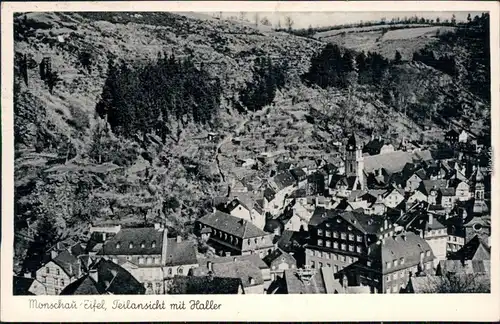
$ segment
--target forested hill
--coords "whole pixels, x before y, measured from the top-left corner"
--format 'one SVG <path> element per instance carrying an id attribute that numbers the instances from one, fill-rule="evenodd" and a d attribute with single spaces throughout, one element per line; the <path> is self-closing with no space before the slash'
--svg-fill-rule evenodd
<path id="1" fill-rule="evenodd" d="M 143 224 L 161 220 L 183 235 L 189 233 L 189 223 L 209 210 L 212 197 L 226 194 L 227 185 L 235 178 L 236 158 L 254 158 L 259 151 L 273 149 L 264 139 L 254 137 L 266 135 L 278 142 L 293 143 L 307 148 L 307 155 L 323 156 L 332 149 L 331 142 L 342 140 L 343 132 L 354 130 L 362 134 L 374 131 L 392 138 L 395 142 L 403 137 L 420 138 L 425 125 L 430 127 L 428 137 L 434 141 L 440 140 L 434 135 L 448 127 L 448 117 L 453 115 L 458 123 L 467 111 L 468 124 L 480 128 L 484 115 L 489 113 L 489 99 L 477 91 L 466 69 L 442 70 L 424 51 L 411 60 L 385 58 L 377 54 L 351 51 L 316 40 L 215 19 L 199 20 L 169 13 L 81 13 L 38 13 L 18 14 L 15 18 L 15 192 L 16 250 L 16 261 L 24 260 L 27 253 L 30 264 L 36 264 L 42 249 L 67 236 L 84 235 L 86 227 L 90 222 L 111 221 L 123 224 Z M 480 38 L 485 32 L 479 21 L 474 24 L 478 34 L 450 36 L 446 50 L 448 63 L 455 52 L 485 69 L 485 62 L 475 62 L 479 48 L 472 47 L 465 37 Z M 228 146 L 233 135 L 247 140 L 249 144 L 237 149 Z M 224 134 L 227 139 L 217 142 L 206 141 L 208 131 Z M 266 178 L 268 170 L 255 170 L 247 176 Z M 487 78 L 472 78 L 486 88 Z M 427 49 L 436 54 L 445 53 L 445 48 Z M 299 153 L 288 152 L 290 158 L 300 158 Z M 37 244 L 31 244 L 24 237 L 31 237 Z M 464 66 L 455 59 L 456 67 Z"/>

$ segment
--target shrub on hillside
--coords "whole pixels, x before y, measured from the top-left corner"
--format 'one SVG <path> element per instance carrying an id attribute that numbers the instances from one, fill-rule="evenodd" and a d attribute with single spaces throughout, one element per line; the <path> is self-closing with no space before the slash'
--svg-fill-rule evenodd
<path id="1" fill-rule="evenodd" d="M 275 97 L 277 90 L 283 88 L 286 82 L 286 72 L 287 68 L 286 63 L 278 64 L 274 62 L 268 57 L 261 57 L 256 60 L 253 72 L 253 80 L 246 83 L 246 87 L 240 91 L 239 96 L 242 103 L 249 111 L 257 111 L 272 103 Z"/>

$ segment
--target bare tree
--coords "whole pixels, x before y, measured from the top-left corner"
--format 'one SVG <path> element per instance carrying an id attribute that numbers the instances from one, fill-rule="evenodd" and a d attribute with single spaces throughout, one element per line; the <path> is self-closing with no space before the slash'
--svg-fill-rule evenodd
<path id="1" fill-rule="evenodd" d="M 241 21 L 245 21 L 246 19 L 246 12 L 240 12 L 239 17 L 239 18 Z"/>
<path id="2" fill-rule="evenodd" d="M 288 16 L 286 17 L 285 18 L 285 25 L 287 26 L 288 30 L 292 30 L 292 28 L 294 24 L 294 23 L 293 19 L 289 16 Z"/>
<path id="3" fill-rule="evenodd" d="M 255 13 L 254 18 L 255 26 L 258 27 L 259 25 L 259 14 L 257 13 Z"/>
<path id="4" fill-rule="evenodd" d="M 489 281 L 486 276 L 479 274 L 464 274 L 447 273 L 437 279 L 430 280 L 427 286 L 424 290 L 425 293 L 489 293 L 491 290 Z"/>
<path id="5" fill-rule="evenodd" d="M 271 23 L 267 17 L 263 17 L 260 22 L 262 25 L 266 26 L 270 26 L 271 24 Z"/>

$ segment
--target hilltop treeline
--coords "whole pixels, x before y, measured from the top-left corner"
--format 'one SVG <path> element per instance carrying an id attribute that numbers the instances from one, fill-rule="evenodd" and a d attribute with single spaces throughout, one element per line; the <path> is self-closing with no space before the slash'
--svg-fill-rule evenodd
<path id="1" fill-rule="evenodd" d="M 278 28 L 279 31 L 287 31 L 295 35 L 309 37 L 317 33 L 335 30 L 366 27 L 387 26 L 387 30 L 405 28 L 403 27 L 394 25 L 410 25 L 423 24 L 437 26 L 457 26 L 458 24 L 454 14 L 448 19 L 443 20 L 439 18 L 433 19 L 415 16 L 409 17 L 396 17 L 389 20 L 382 18 L 377 21 L 361 21 L 357 23 L 344 24 L 332 26 L 320 27 L 316 27 L 309 26 L 308 28 L 296 29 L 292 29 Z"/>
<path id="2" fill-rule="evenodd" d="M 209 123 L 217 113 L 220 103 L 220 96 L 222 90 L 219 79 L 213 79 L 203 66 L 198 68 L 189 57 L 180 60 L 172 56 L 162 55 L 157 61 L 138 66 L 124 63 L 116 64 L 112 61 L 109 62 L 107 78 L 104 85 L 101 97 L 95 108 L 99 116 L 107 120 L 115 133 L 128 137 L 153 131 L 161 135 L 163 139 L 169 131 L 165 122 L 169 120 L 177 120 L 185 124 L 189 122 L 204 124 Z"/>
<path id="3" fill-rule="evenodd" d="M 315 84 L 323 88 L 333 87 L 342 88 L 346 88 L 354 83 L 371 84 L 376 84 L 381 81 L 385 71 L 389 66 L 390 62 L 378 53 L 367 52 L 368 54 L 355 52 L 347 49 L 342 52 L 339 46 L 331 44 L 327 44 L 321 52 L 311 58 L 311 65 L 309 71 L 302 76 L 303 81 L 310 84 Z"/>

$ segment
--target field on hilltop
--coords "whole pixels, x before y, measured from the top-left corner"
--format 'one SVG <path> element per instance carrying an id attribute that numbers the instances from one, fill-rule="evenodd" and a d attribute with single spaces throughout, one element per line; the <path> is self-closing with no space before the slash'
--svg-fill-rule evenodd
<path id="1" fill-rule="evenodd" d="M 394 58 L 396 50 L 400 52 L 404 60 L 411 60 L 413 53 L 423 48 L 428 45 L 439 41 L 438 34 L 449 32 L 453 32 L 455 28 L 447 26 L 431 26 L 423 24 L 421 25 L 391 25 L 392 30 L 387 30 L 387 26 L 374 26 L 342 29 L 323 32 L 315 34 L 314 38 L 358 51 L 373 52 L 377 52 L 390 59 Z"/>

